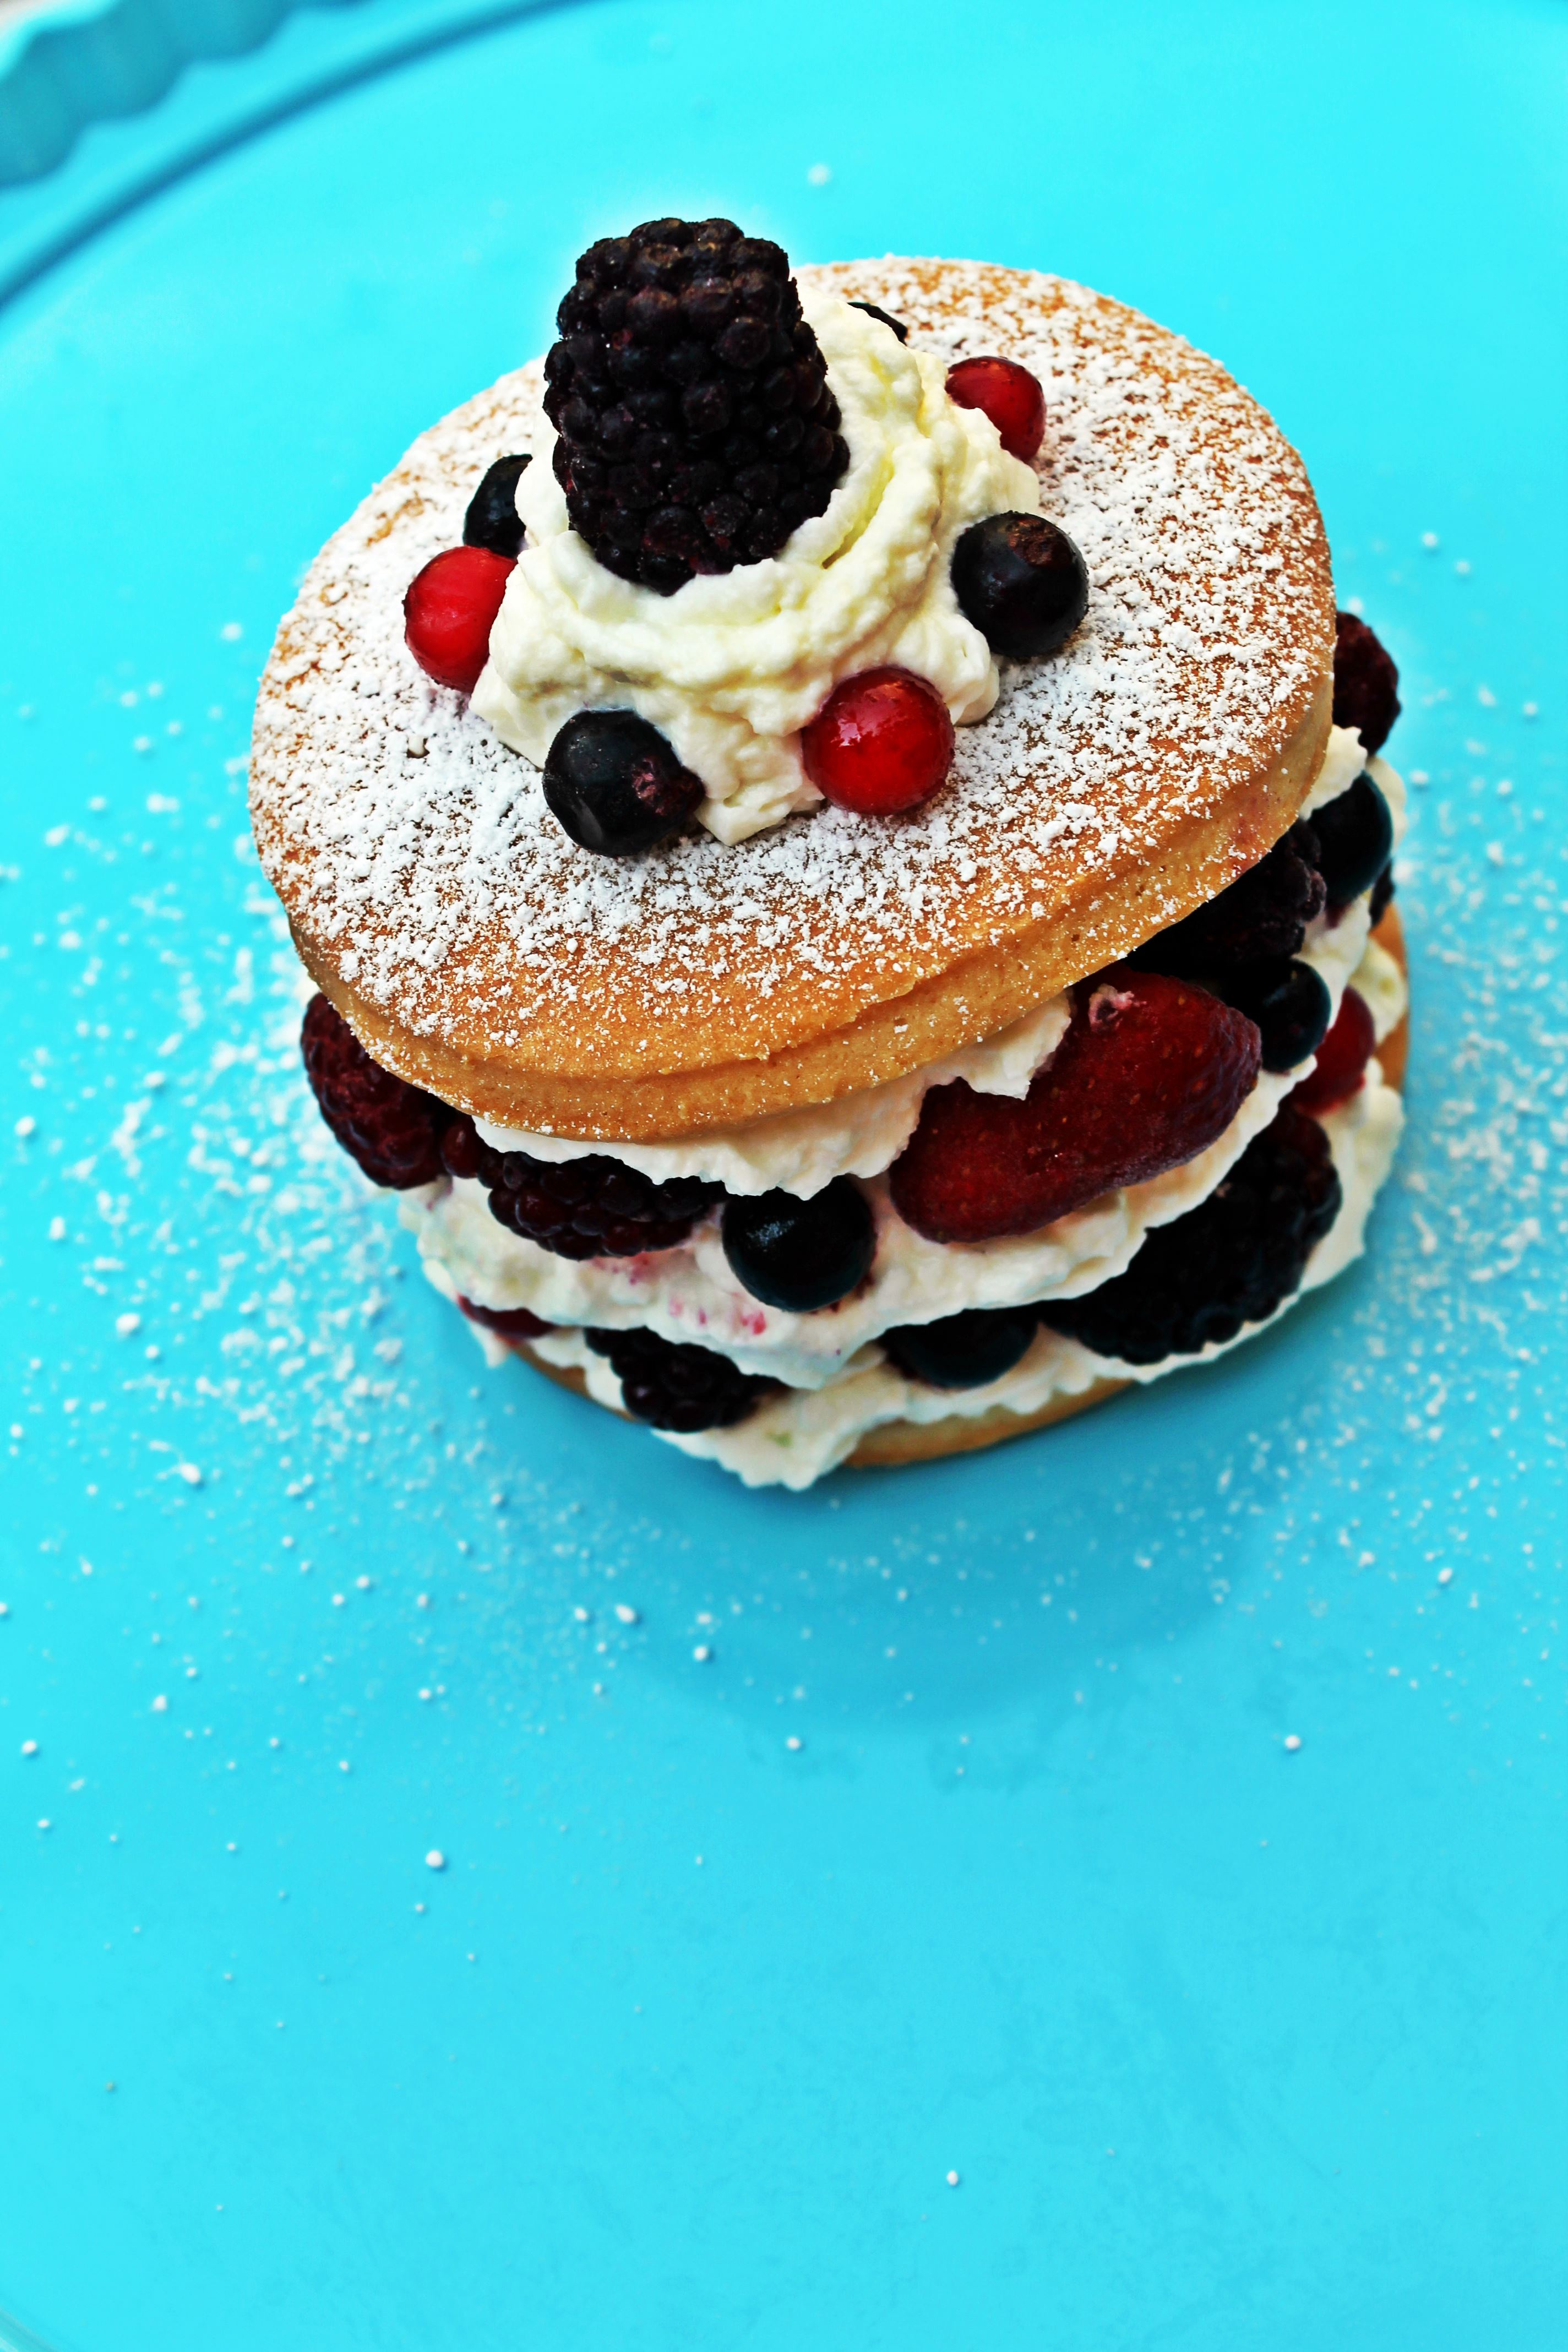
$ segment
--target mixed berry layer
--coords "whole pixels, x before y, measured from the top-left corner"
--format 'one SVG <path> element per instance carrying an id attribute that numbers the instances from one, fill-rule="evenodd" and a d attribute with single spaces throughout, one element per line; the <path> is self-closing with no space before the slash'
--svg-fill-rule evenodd
<path id="1" fill-rule="evenodd" d="M 983 1396 L 997 1382 L 1038 1384 L 1039 1360 L 1162 1365 L 1221 1344 L 1279 1310 L 1337 1224 L 1346 1191 L 1323 1123 L 1383 1097 L 1372 1051 L 1400 1015 L 1403 985 L 1368 934 L 1385 893 L 1403 793 L 1393 770 L 1361 754 L 1378 716 L 1347 699 L 1319 788 L 1285 839 L 1221 897 L 1029 1019 L 1025 1050 L 973 1049 L 965 1070 L 941 1066 L 895 1087 L 714 1139 L 629 1148 L 627 1159 L 551 1139 L 506 1138 L 380 1071 L 321 999 L 306 1018 L 307 1065 L 329 1125 L 374 1180 L 404 1191 L 431 1278 L 464 1305 L 492 1349 L 517 1339 L 585 1373 L 591 1389 L 684 1441 L 810 1416 L 814 1393 L 839 1443 L 847 1391 L 879 1374 L 873 1424 L 892 1393 Z M 764 1183 L 775 1140 L 796 1184 Z"/>

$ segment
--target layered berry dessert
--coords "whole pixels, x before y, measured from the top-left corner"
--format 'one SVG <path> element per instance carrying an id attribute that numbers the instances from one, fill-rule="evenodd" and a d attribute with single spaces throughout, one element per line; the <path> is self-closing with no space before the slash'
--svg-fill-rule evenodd
<path id="1" fill-rule="evenodd" d="M 320 555 L 279 634 L 261 687 L 251 772 L 256 841 L 318 992 L 304 1018 L 304 1065 L 328 1127 L 373 1182 L 396 1192 L 426 1269 L 496 1364 L 514 1357 L 751 1483 L 805 1486 L 838 1464 L 903 1463 L 995 1442 L 1237 1344 L 1354 1258 L 1400 1134 L 1406 983 L 1391 874 L 1405 795 L 1382 749 L 1399 709 L 1394 664 L 1362 619 L 1335 610 L 1328 547 L 1304 467 L 1264 411 L 1210 359 L 1127 308 L 1058 278 L 973 264 L 894 258 L 804 270 L 730 222 L 660 220 L 589 247 L 561 305 L 555 345 L 426 433 Z"/>

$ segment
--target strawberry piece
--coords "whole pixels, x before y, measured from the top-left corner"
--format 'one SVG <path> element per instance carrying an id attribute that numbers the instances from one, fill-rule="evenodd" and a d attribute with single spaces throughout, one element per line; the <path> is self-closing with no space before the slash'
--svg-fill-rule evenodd
<path id="1" fill-rule="evenodd" d="M 1046 402 L 1039 380 L 1019 363 L 998 357 L 978 356 L 958 362 L 948 373 L 945 389 L 958 405 L 983 410 L 995 425 L 1005 449 L 1024 462 L 1032 462 L 1043 442 L 1046 421 Z"/>
<path id="2" fill-rule="evenodd" d="M 1289 1099 L 1300 1109 L 1314 1115 L 1333 1108 L 1352 1097 L 1363 1084 L 1366 1066 L 1376 1045 L 1373 1017 L 1366 1003 L 1353 988 L 1345 989 L 1338 1015 L 1318 1049 L 1314 1069 L 1292 1089 Z"/>
<path id="3" fill-rule="evenodd" d="M 927 1092 L 916 1132 L 890 1171 L 891 1200 L 907 1223 L 928 1239 L 943 1243 L 974 1243 L 1037 1230 L 1115 1188 L 1143 1181 L 1194 1157 L 1221 1135 L 1257 1081 L 1260 1061 L 1260 1033 L 1249 1019 L 1196 984 L 1119 964 L 1079 984 L 1069 1031 L 1021 1100 L 974 1092 L 962 1080 Z"/>
<path id="4" fill-rule="evenodd" d="M 486 547 L 465 545 L 439 552 L 416 576 L 405 595 L 405 641 L 420 667 L 437 682 L 466 694 L 471 693 L 488 656 L 489 635 L 515 562 Z"/>

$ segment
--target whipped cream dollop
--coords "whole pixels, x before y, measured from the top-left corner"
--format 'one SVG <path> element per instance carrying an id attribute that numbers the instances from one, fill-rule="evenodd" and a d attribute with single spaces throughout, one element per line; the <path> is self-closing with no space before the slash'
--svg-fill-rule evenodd
<path id="1" fill-rule="evenodd" d="M 840 680 L 881 663 L 904 667 L 936 688 L 956 725 L 983 719 L 997 699 L 998 670 L 985 637 L 961 613 L 949 577 L 953 542 L 969 524 L 1002 510 L 1038 511 L 1038 482 L 1032 467 L 1005 452 L 991 419 L 948 398 L 942 362 L 900 343 L 889 329 L 837 296 L 802 291 L 803 310 L 824 351 L 850 466 L 823 514 L 801 524 L 776 557 L 692 581 L 668 597 L 607 572 L 573 527 L 551 463 L 554 433 L 542 415 L 517 503 L 530 537 L 510 580 L 472 704 L 507 745 L 542 767 L 559 728 L 584 709 L 632 708 L 658 730 L 706 789 L 697 816 L 721 842 L 735 843 L 821 801 L 803 767 L 799 734 Z"/>

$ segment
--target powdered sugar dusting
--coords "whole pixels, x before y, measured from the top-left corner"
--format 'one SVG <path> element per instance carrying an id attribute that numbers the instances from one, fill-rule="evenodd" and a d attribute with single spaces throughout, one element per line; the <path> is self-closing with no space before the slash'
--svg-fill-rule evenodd
<path id="1" fill-rule="evenodd" d="M 402 643 L 401 595 L 416 569 L 460 535 L 463 507 L 480 471 L 502 449 L 528 447 L 542 385 L 537 366 L 522 369 L 427 433 L 321 553 L 279 634 L 258 709 L 252 777 L 258 846 L 297 924 L 364 1000 L 409 1030 L 475 1050 L 536 1049 L 541 1067 L 628 1066 L 650 1052 L 668 1068 L 776 1049 L 784 1038 L 815 1034 L 1047 919 L 1084 875 L 1140 862 L 1289 740 L 1322 667 L 1331 604 L 1321 523 L 1300 463 L 1261 410 L 1214 363 L 1151 322 L 1066 281 L 966 265 L 889 261 L 811 273 L 901 315 L 920 343 L 946 356 L 998 349 L 1033 367 L 1046 386 L 1049 423 L 1039 461 L 1043 506 L 1081 546 L 1093 584 L 1087 625 L 1057 659 L 1006 671 L 997 710 L 960 736 L 952 783 L 917 817 L 889 825 L 826 808 L 732 848 L 693 834 L 637 862 L 599 859 L 572 845 L 545 810 L 536 770 L 504 749 L 458 697 L 425 680 Z"/>

